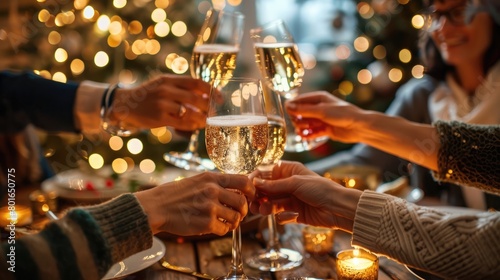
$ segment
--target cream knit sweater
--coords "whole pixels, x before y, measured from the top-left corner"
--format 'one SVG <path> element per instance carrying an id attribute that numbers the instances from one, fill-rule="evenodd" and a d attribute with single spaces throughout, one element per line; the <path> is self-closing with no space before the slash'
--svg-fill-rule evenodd
<path id="1" fill-rule="evenodd" d="M 416 205 L 399 198 L 366 190 L 360 199 L 355 217 L 352 244 L 359 246 L 417 268 L 451 279 L 500 279 L 500 212 L 484 212 L 476 214 L 451 214 L 431 208 Z M 500 194 L 500 126 L 481 127 L 455 122 L 436 122 L 436 126 L 440 136 L 442 147 L 439 153 L 439 170 L 433 174 L 438 181 L 451 181 Z"/>

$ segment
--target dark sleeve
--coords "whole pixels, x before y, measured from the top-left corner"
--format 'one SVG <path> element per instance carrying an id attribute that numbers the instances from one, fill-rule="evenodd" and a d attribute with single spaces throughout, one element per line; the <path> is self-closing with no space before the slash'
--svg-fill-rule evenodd
<path id="1" fill-rule="evenodd" d="M 468 186 L 476 187 L 492 193 L 500 194 L 500 125 L 472 125 L 455 121 L 450 122 L 438 121 L 434 124 L 438 130 L 441 146 L 438 155 L 438 171 L 433 173 L 434 177 L 440 181 L 456 183 Z"/>
<path id="2" fill-rule="evenodd" d="M 349 150 L 336 153 L 330 156 L 312 163 L 308 163 L 307 166 L 317 173 L 322 174 L 331 168 L 335 166 L 346 164 L 354 164 L 378 166 L 382 171 L 382 179 L 385 181 L 391 181 L 403 175 L 408 176 L 408 172 L 407 167 L 409 162 L 400 158 L 371 147 L 363 144 L 358 144 Z M 412 79 L 398 89 L 395 98 L 385 113 L 389 115 L 399 116 L 414 122 L 431 124 L 430 117 L 428 111 L 428 98 L 436 86 L 435 80 L 427 76 L 421 79 Z"/>
<path id="3" fill-rule="evenodd" d="M 0 132 L 17 132 L 21 130 L 29 123 L 47 131 L 57 131 L 76 132 L 73 107 L 75 103 L 76 95 L 78 84 L 73 82 L 62 83 L 47 79 L 30 72 L 22 72 L 0 71 Z"/>

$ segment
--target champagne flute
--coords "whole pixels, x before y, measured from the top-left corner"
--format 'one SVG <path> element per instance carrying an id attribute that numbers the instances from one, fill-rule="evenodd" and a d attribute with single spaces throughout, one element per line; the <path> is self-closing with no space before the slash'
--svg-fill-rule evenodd
<path id="1" fill-rule="evenodd" d="M 302 83 L 302 79 L 305 71 L 299 53 L 298 48 L 284 21 L 280 19 L 271 22 L 261 27 L 251 29 L 250 34 L 253 42 L 256 55 L 256 61 L 262 77 L 266 84 L 272 89 L 278 92 L 286 99 L 292 99 L 299 94 L 298 90 Z M 325 143 L 329 138 L 325 136 L 314 138 L 304 138 L 297 134 L 289 115 L 285 112 L 285 118 L 287 126 L 287 142 L 285 150 L 291 152 L 301 152 L 313 149 Z M 303 135 L 307 135 L 309 131 L 305 130 L 300 132 Z"/>
<path id="2" fill-rule="evenodd" d="M 279 94 L 265 87 L 263 92 L 265 103 L 265 108 L 268 120 L 269 137 L 268 144 L 265 156 L 262 162 L 257 168 L 260 172 L 263 179 L 272 179 L 272 172 L 274 167 L 284 154 L 286 142 L 286 124 L 281 99 Z M 266 249 L 260 252 L 255 256 L 247 260 L 247 264 L 252 267 L 264 271 L 281 271 L 291 269 L 301 265 L 303 261 L 303 256 L 297 251 L 281 247 L 279 243 L 279 237 L 276 228 L 276 224 L 275 215 L 268 215 L 269 239 L 267 243 Z"/>
<path id="3" fill-rule="evenodd" d="M 232 12 L 217 10 L 212 8 L 207 11 L 205 20 L 199 33 L 192 53 L 190 65 L 191 75 L 194 78 L 201 79 L 206 82 L 211 82 L 215 79 L 226 79 L 233 76 L 233 72 L 236 66 L 236 59 L 243 33 L 244 15 L 238 12 Z M 185 152 L 169 152 L 164 155 L 164 159 L 175 166 L 189 170 L 197 170 L 202 171 L 215 169 L 214 163 L 207 159 L 202 158 L 197 154 L 200 129 L 191 134 L 187 149 Z"/>
<path id="4" fill-rule="evenodd" d="M 266 114 L 264 110 L 264 103 L 260 81 L 252 78 L 233 78 L 229 79 L 214 79 L 210 97 L 205 138 L 208 155 L 220 171 L 230 174 L 248 174 L 254 171 L 261 163 L 266 153 L 268 142 L 268 127 Z M 215 279 L 253 279 L 244 274 L 241 253 L 241 230 L 239 226 L 233 231 L 231 268 L 227 275 Z"/>

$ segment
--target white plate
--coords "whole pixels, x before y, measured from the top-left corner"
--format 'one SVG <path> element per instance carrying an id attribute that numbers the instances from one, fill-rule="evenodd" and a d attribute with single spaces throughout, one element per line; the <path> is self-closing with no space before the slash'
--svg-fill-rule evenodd
<path id="1" fill-rule="evenodd" d="M 156 185 L 176 180 L 179 178 L 188 177 L 201 173 L 194 171 L 189 171 L 177 168 L 165 168 L 163 171 L 150 174 L 146 174 L 136 170 L 124 173 L 119 175 L 116 181 L 111 179 L 111 170 L 108 166 L 99 170 L 94 173 L 86 172 L 76 169 L 69 170 L 58 173 L 57 175 L 42 182 L 41 187 L 44 192 L 55 192 L 59 197 L 74 200 L 85 200 L 89 201 L 96 200 L 104 200 L 112 198 L 123 193 L 130 192 L 130 186 L 133 180 L 142 186 L 151 185 Z M 87 184 L 91 184 L 92 190 L 87 189 Z M 110 183 L 112 186 L 105 186 Z"/>
<path id="2" fill-rule="evenodd" d="M 103 280 L 116 278 L 125 276 L 142 270 L 152 265 L 160 260 L 165 254 L 165 247 L 163 243 L 157 237 L 153 237 L 153 244 L 151 248 L 135 254 L 112 266 L 105 276 L 101 279 Z"/>

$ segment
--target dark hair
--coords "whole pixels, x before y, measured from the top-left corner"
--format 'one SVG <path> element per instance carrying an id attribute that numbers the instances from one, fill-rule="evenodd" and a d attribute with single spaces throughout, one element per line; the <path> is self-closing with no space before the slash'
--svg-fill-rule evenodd
<path id="1" fill-rule="evenodd" d="M 425 73 L 439 80 L 444 80 L 446 73 L 453 70 L 454 66 L 447 64 L 443 59 L 437 47 L 431 37 L 429 32 L 422 30 L 420 34 L 419 42 L 420 56 L 425 68 Z M 500 10 L 499 5 L 490 0 L 488 8 L 494 10 L 488 10 L 493 19 L 493 24 L 492 41 L 484 56 L 483 61 L 484 73 L 488 73 L 488 70 L 500 60 L 500 19 L 496 18 Z M 427 6 L 431 6 L 434 1 L 430 0 L 429 1 L 425 1 Z M 484 4 L 485 0 L 480 0 Z"/>

